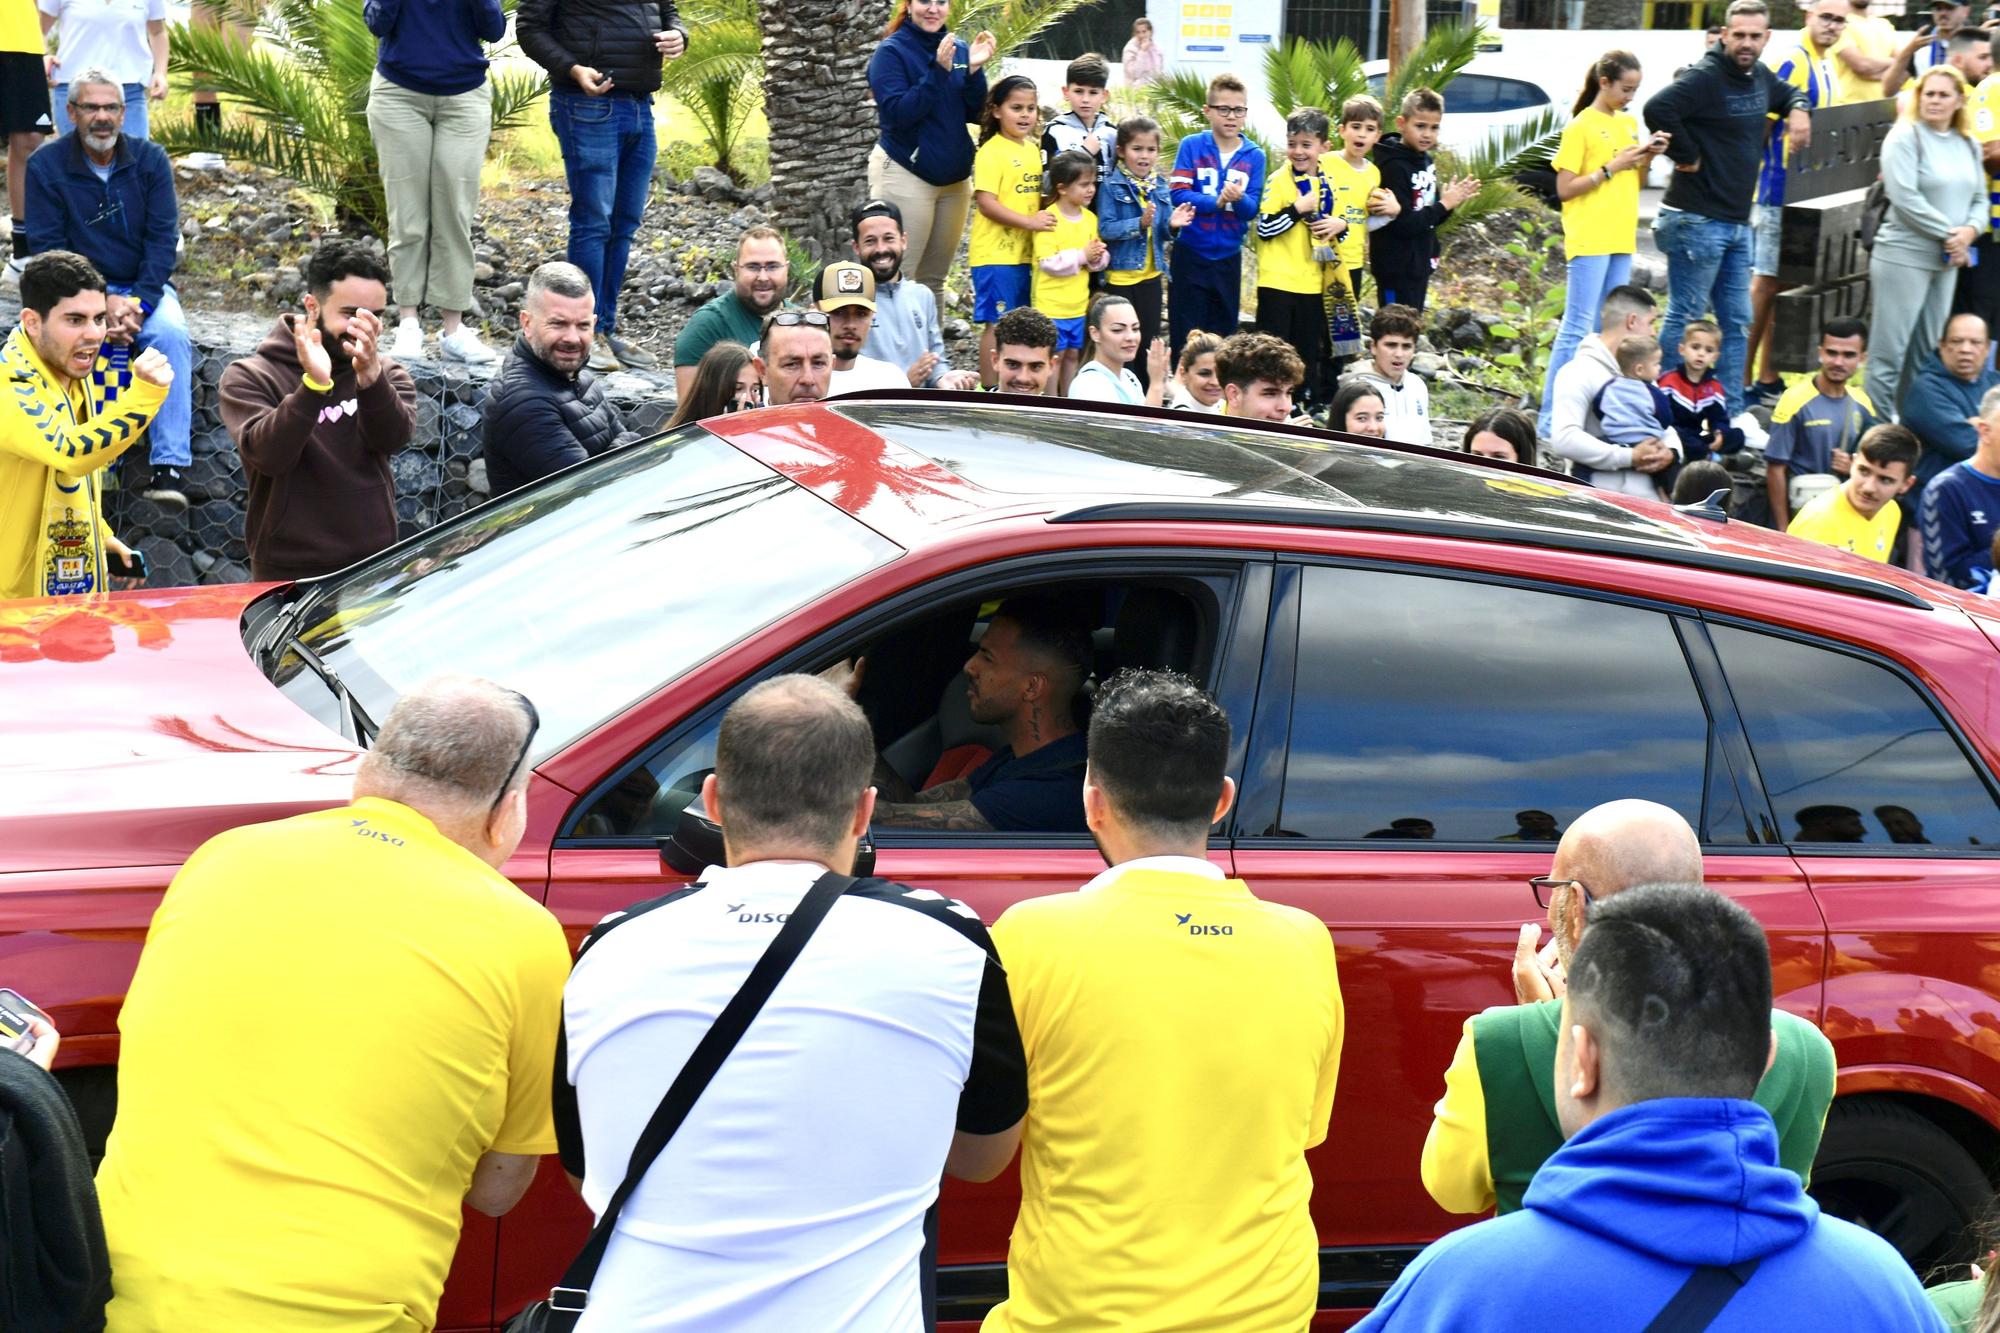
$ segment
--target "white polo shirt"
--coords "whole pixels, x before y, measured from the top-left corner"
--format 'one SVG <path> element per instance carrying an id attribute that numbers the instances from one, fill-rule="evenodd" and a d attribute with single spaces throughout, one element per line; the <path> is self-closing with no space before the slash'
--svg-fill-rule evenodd
<path id="1" fill-rule="evenodd" d="M 593 1331 L 922 1330 L 919 1259 L 925 1214 L 934 1201 L 954 1130 L 993 1134 L 1013 1126 L 1027 1111 L 1024 1059 L 1004 974 L 976 912 L 931 891 L 865 879 L 838 900 L 622 1212 L 579 1328 Z M 584 1179 L 584 1201 L 600 1212 L 621 1180 L 634 1142 L 676 1074 L 824 866 L 799 862 L 762 862 L 731 869 L 711 867 L 695 885 L 615 915 L 585 947 L 566 989 L 555 1115 L 565 1168 Z"/>

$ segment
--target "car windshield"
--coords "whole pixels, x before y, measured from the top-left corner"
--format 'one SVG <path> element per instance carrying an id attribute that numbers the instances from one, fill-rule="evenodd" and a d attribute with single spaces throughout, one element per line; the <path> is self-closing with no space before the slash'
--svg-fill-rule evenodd
<path id="1" fill-rule="evenodd" d="M 544 759 L 628 705 L 751 633 L 901 553 L 899 548 L 824 501 L 698 427 L 691 426 L 502 498 L 338 576 L 312 597 L 299 634 L 379 724 L 398 695 L 435 673 L 482 675 L 530 697 L 543 719 L 534 759 Z M 272 678 L 294 701 L 339 731 L 341 711 L 328 686 L 294 651 L 279 654 Z"/>

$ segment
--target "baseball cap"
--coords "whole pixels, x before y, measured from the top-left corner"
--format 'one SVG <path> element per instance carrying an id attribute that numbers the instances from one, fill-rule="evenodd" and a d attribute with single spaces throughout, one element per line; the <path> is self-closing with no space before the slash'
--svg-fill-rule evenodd
<path id="1" fill-rule="evenodd" d="M 879 198 L 870 198 L 852 210 L 850 217 L 850 228 L 858 228 L 859 224 L 867 218 L 880 216 L 892 218 L 900 230 L 904 224 L 901 209 L 892 201 Z"/>
<path id="2" fill-rule="evenodd" d="M 819 310 L 828 312 L 853 306 L 860 306 L 872 312 L 876 310 L 874 275 L 866 266 L 852 261 L 840 261 L 824 266 L 816 278 L 814 286 L 814 301 Z"/>

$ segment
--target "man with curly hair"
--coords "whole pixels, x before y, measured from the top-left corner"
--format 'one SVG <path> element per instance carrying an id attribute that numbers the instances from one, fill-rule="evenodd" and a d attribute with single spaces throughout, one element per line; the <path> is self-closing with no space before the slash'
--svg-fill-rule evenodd
<path id="1" fill-rule="evenodd" d="M 1215 368 L 1224 393 L 1224 415 L 1255 420 L 1283 422 L 1294 419 L 1292 395 L 1305 378 L 1305 363 L 1291 346 L 1271 334 L 1260 333 L 1240 333 L 1227 338 L 1215 352 Z"/>

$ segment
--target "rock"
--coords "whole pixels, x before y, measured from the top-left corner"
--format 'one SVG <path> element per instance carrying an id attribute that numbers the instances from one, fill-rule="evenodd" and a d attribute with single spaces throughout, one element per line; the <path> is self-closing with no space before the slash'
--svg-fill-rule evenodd
<path id="1" fill-rule="evenodd" d="M 1667 290 L 1667 264 L 1664 256 L 1642 253 L 1633 255 L 1630 281 L 1648 290 L 1663 292 Z"/>
<path id="2" fill-rule="evenodd" d="M 503 284 L 497 288 L 493 294 L 497 300 L 506 301 L 515 301 L 521 299 L 525 291 L 525 283 L 516 281 Z"/>
<path id="3" fill-rule="evenodd" d="M 967 320 L 956 318 L 948 318 L 943 322 L 942 329 L 944 336 L 948 339 L 957 340 L 972 337 L 972 326 Z"/>
<path id="4" fill-rule="evenodd" d="M 490 495 L 490 484 L 488 480 L 486 460 L 482 457 L 471 459 L 467 466 L 466 483 L 469 490 L 475 494 L 483 496 Z"/>
<path id="5" fill-rule="evenodd" d="M 696 167 L 688 182 L 698 196 L 707 199 L 736 201 L 742 197 L 736 185 L 726 173 L 713 166 Z"/>
<path id="6" fill-rule="evenodd" d="M 1444 358 L 1434 352 L 1420 352 L 1412 360 L 1409 369 L 1426 380 L 1433 380 L 1448 369 Z"/>
<path id="7" fill-rule="evenodd" d="M 1464 349 L 1482 346 L 1487 341 L 1488 331 L 1477 321 L 1468 317 L 1450 331 L 1449 340 L 1451 347 Z"/>
<path id="8" fill-rule="evenodd" d="M 247 285 L 260 291 L 271 287 L 277 280 L 278 274 L 273 270 L 254 272 L 243 279 Z"/>
<path id="9" fill-rule="evenodd" d="M 496 270 L 491 262 L 479 261 L 474 264 L 473 274 L 474 282 L 478 284 L 490 284 L 496 280 Z"/>
<path id="10" fill-rule="evenodd" d="M 730 224 L 739 231 L 761 224 L 765 221 L 765 214 L 761 209 L 753 205 L 746 205 L 730 216 Z"/>
<path id="11" fill-rule="evenodd" d="M 769 206 L 775 199 L 775 192 L 773 186 L 768 182 L 753 189 L 748 196 L 749 202 L 762 206 Z"/>
<path id="12" fill-rule="evenodd" d="M 201 581 L 206 584 L 217 585 L 241 583 L 251 581 L 251 575 L 246 563 L 241 563 L 233 559 L 223 559 L 216 561 L 202 576 Z"/>

